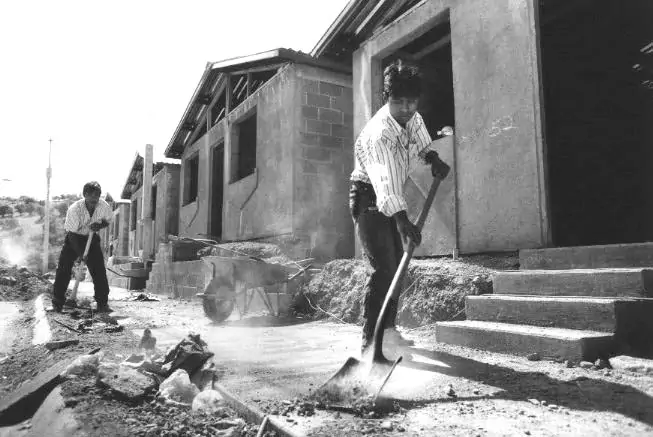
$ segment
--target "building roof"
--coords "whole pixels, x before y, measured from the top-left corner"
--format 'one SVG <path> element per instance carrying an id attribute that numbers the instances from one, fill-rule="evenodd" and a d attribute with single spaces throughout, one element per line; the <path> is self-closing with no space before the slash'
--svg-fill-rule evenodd
<path id="1" fill-rule="evenodd" d="M 175 131 L 164 153 L 167 158 L 180 158 L 185 148 L 196 138 L 200 137 L 202 126 L 197 126 L 206 114 L 207 108 L 215 101 L 216 97 L 223 93 L 227 74 L 238 75 L 271 71 L 275 73 L 278 68 L 288 63 L 300 63 L 349 74 L 351 70 L 351 65 L 344 65 L 326 60 L 319 60 L 307 54 L 284 48 L 280 48 L 269 51 L 207 63 L 206 67 Z M 260 86 L 272 76 L 267 75 L 256 80 L 256 86 Z M 244 84 L 239 83 L 231 85 L 240 91 L 244 90 Z"/>
<path id="2" fill-rule="evenodd" d="M 144 158 L 137 152 L 121 194 L 121 199 L 130 200 L 133 194 L 142 187 L 144 160 Z M 154 162 L 152 175 L 153 177 L 166 166 L 173 165 L 179 165 L 179 164 L 167 162 Z"/>
<path id="3" fill-rule="evenodd" d="M 371 37 L 376 32 L 401 16 L 423 0 L 351 0 L 345 7 L 315 46 L 310 54 L 319 59 L 325 59 L 350 64 L 352 54 L 363 42 Z"/>

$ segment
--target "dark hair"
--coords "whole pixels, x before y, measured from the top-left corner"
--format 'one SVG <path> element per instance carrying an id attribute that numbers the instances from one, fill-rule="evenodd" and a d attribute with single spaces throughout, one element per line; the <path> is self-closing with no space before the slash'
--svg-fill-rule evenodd
<path id="1" fill-rule="evenodd" d="M 420 96 L 421 92 L 421 76 L 418 66 L 403 62 L 401 59 L 397 59 L 385 68 L 383 75 L 383 100 L 387 101 L 390 96 L 416 98 Z"/>
<path id="2" fill-rule="evenodd" d="M 83 190 L 83 195 L 85 196 L 88 194 L 96 193 L 100 196 L 102 192 L 101 187 L 98 182 L 94 181 L 92 181 L 85 184 Z"/>

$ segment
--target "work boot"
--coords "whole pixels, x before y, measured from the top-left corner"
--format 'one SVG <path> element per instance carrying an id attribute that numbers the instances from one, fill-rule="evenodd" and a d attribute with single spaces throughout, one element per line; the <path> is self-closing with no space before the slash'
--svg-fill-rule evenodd
<path id="1" fill-rule="evenodd" d="M 57 313 L 62 313 L 63 311 L 63 304 L 56 302 L 53 301 L 52 304 L 52 311 L 53 311 Z"/>
<path id="2" fill-rule="evenodd" d="M 98 304 L 97 307 L 96 312 L 99 313 L 110 313 L 114 311 L 107 305 L 109 304 Z"/>
<path id="3" fill-rule="evenodd" d="M 384 340 L 389 344 L 396 346 L 401 346 L 405 347 L 410 346 L 414 346 L 415 342 L 412 340 L 404 338 L 395 327 L 390 328 L 386 328 L 384 332 Z"/>

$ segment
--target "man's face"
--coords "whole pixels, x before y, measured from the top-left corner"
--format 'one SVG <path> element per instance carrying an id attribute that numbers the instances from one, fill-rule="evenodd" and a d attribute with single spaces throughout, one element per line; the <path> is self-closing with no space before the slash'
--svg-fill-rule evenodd
<path id="1" fill-rule="evenodd" d="M 87 206 L 91 208 L 94 208 L 98 203 L 100 198 L 100 194 L 96 192 L 92 192 L 90 193 L 84 194 L 85 201 Z"/>
<path id="2" fill-rule="evenodd" d="M 388 100 L 390 113 L 392 116 L 400 125 L 405 126 L 406 124 L 418 109 L 419 98 L 415 97 L 400 97 L 390 96 Z"/>

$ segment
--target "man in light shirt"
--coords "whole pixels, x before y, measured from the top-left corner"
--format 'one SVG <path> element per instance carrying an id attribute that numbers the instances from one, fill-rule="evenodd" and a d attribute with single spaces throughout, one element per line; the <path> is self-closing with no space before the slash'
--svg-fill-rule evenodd
<path id="1" fill-rule="evenodd" d="M 404 248 L 410 238 L 418 246 L 421 242 L 421 232 L 408 218 L 403 188 L 411 172 L 419 165 L 430 165 L 433 176 L 445 178 L 449 171 L 449 166 L 439 159 L 437 152 L 431 148 L 432 141 L 421 116 L 417 111 L 421 89 L 421 80 L 418 68 L 397 60 L 387 67 L 384 72 L 383 97 L 386 103 L 365 126 L 357 139 L 354 150 L 355 164 L 351 177 L 350 208 L 363 253 L 372 268 L 372 273 L 366 285 L 362 350 L 364 354 L 371 343 L 378 316 L 403 254 Z M 412 341 L 403 338 L 396 329 L 397 299 L 392 300 L 384 321 L 384 338 L 394 345 L 413 345 Z"/>
<path id="2" fill-rule="evenodd" d="M 66 232 L 64 243 L 60 256 L 57 268 L 53 291 L 53 309 L 58 312 L 62 311 L 65 301 L 65 294 L 71 279 L 72 268 L 76 260 L 81 262 L 90 232 L 94 232 L 92 241 L 85 261 L 94 283 L 95 298 L 98 312 L 110 312 L 108 305 L 109 288 L 98 231 L 108 226 L 112 217 L 112 213 L 110 205 L 100 198 L 101 188 L 97 182 L 88 182 L 83 189 L 83 198 L 72 204 L 67 211 L 64 227 Z"/>

